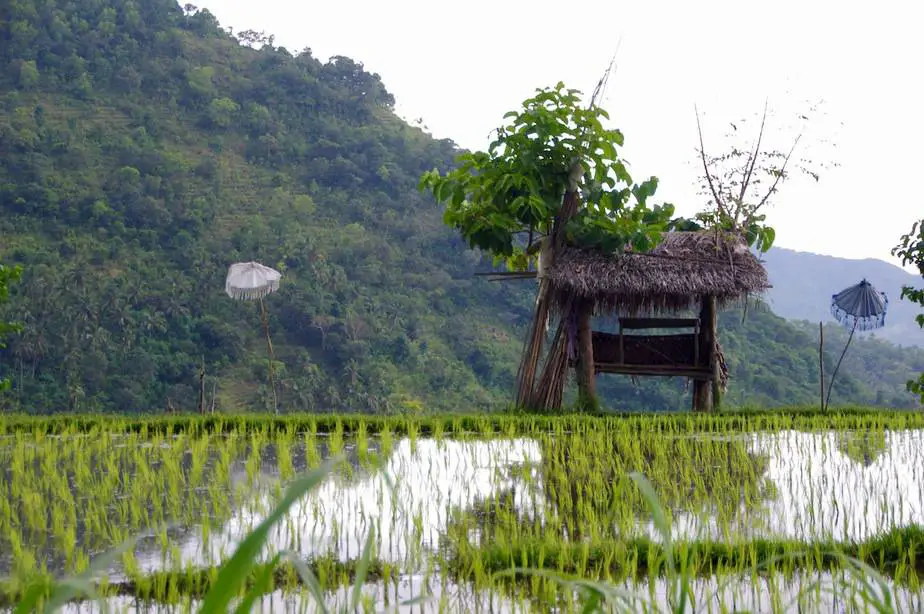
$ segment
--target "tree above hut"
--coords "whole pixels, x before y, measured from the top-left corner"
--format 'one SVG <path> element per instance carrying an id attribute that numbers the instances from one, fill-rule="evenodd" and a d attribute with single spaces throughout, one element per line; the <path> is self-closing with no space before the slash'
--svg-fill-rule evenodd
<path id="1" fill-rule="evenodd" d="M 703 232 L 669 232 L 693 224 L 685 220 L 672 220 L 673 205 L 648 205 L 659 183 L 656 177 L 635 185 L 616 149 L 624 144 L 621 131 L 604 128 L 600 120 L 609 117 L 595 102 L 607 79 L 604 75 L 587 108 L 582 108 L 577 90 L 566 90 L 561 83 L 525 101 L 522 110 L 506 114 L 511 123 L 501 128 L 488 151 L 461 155 L 459 168 L 443 176 L 436 170 L 423 174 L 419 187 L 430 189 L 438 201 L 447 203 L 445 222 L 458 229 L 471 246 L 489 252 L 515 272 L 527 270 L 537 257 L 539 286 L 534 316 L 518 373 L 517 405 L 537 409 L 559 409 L 568 367 L 575 367 L 581 407 L 596 409 L 595 374 L 600 371 L 638 375 L 685 375 L 696 379 L 695 408 L 711 406 L 706 384 L 713 382 L 715 400 L 728 374 L 715 335 L 716 305 L 767 288 L 766 272 L 748 249 L 748 243 L 736 225 L 726 232 L 718 226 Z M 591 330 L 591 315 L 606 312 L 622 316 L 642 312 L 675 311 L 700 306 L 699 318 L 622 323 L 625 328 L 692 327 L 693 333 L 672 336 L 654 335 L 615 338 Z M 541 359 L 552 312 L 559 320 L 547 357 Z M 608 357 L 604 363 L 594 363 L 595 352 Z"/>
<path id="2" fill-rule="evenodd" d="M 627 245 L 638 251 L 647 251 L 656 245 L 669 225 L 675 208 L 670 204 L 650 205 L 648 199 L 656 193 L 658 178 L 652 177 L 636 185 L 618 151 L 625 139 L 619 130 L 605 128 L 601 121 L 609 115 L 595 104 L 596 94 L 587 108 L 581 106 L 580 92 L 558 83 L 554 88 L 538 89 L 536 95 L 523 102 L 522 110 L 506 113 L 507 124 L 497 130 L 497 137 L 485 152 L 465 153 L 459 157 L 459 167 L 443 176 L 436 169 L 422 175 L 420 189 L 429 189 L 438 201 L 446 203 L 445 223 L 459 230 L 471 247 L 481 249 L 506 262 L 510 269 L 525 270 L 537 257 L 545 239 L 617 253 Z"/>
<path id="3" fill-rule="evenodd" d="M 447 203 L 444 222 L 458 229 L 471 246 L 488 252 L 512 270 L 527 270 L 534 259 L 544 267 L 554 264 L 557 253 L 568 245 L 592 249 L 605 253 L 622 254 L 626 248 L 646 253 L 660 242 L 663 233 L 672 226 L 673 205 L 648 205 L 659 184 L 656 176 L 636 185 L 618 151 L 625 141 L 620 130 L 604 128 L 602 121 L 609 115 L 595 103 L 606 83 L 609 70 L 599 83 L 587 108 L 581 107 L 580 92 L 558 83 L 554 88 L 538 89 L 535 97 L 525 100 L 522 109 L 504 115 L 510 122 L 498 129 L 497 137 L 486 152 L 466 153 L 460 157 L 460 166 L 443 177 L 436 169 L 421 176 L 420 189 L 430 189 L 438 201 Z M 552 306 L 549 282 L 540 278 L 535 312 L 518 373 L 517 405 L 536 406 L 535 382 Z M 564 369 L 558 354 L 558 359 L 552 368 L 558 373 Z"/>

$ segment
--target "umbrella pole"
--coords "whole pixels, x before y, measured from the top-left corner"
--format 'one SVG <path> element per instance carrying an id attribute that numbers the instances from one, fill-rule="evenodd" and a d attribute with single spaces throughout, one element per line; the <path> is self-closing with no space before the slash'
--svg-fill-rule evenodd
<path id="1" fill-rule="evenodd" d="M 824 361 L 824 334 L 823 323 L 819 321 L 819 329 L 820 333 L 819 342 L 819 359 L 820 381 L 820 408 L 823 412 L 825 408 L 825 387 L 824 380 L 825 382 Z"/>
<path id="2" fill-rule="evenodd" d="M 855 333 L 859 320 L 855 318 L 855 322 L 841 355 L 836 365 L 830 382 L 826 400 L 824 405 L 824 409 L 827 409 L 833 389 L 834 380 L 844 357 Z"/>
<path id="3" fill-rule="evenodd" d="M 260 301 L 262 321 L 266 338 L 268 351 L 269 363 L 269 376 L 273 394 L 274 414 L 278 412 L 278 405 L 274 377 L 274 369 L 273 365 L 274 359 L 274 355 L 269 330 L 267 313 L 264 300 L 261 297 Z"/>

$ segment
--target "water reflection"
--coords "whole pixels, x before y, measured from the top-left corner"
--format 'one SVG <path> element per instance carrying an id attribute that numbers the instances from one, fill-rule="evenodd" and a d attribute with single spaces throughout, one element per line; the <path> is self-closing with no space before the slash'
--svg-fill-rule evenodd
<path id="1" fill-rule="evenodd" d="M 861 464 L 844 451 L 843 434 L 790 432 L 727 438 L 697 438 L 639 437 L 628 450 L 615 446 L 583 452 L 576 436 L 554 440 L 500 439 L 486 441 L 398 440 L 381 471 L 366 471 L 356 467 L 349 476 L 335 475 L 299 503 L 271 535 L 272 550 L 288 549 L 307 557 L 330 554 L 344 561 L 359 557 L 371 528 L 377 535 L 376 556 L 385 562 L 400 563 L 408 572 L 421 568 L 430 553 L 439 550 L 451 524 L 471 541 L 501 533 L 558 534 L 563 539 L 610 538 L 646 532 L 656 536 L 646 507 L 628 473 L 636 470 L 648 475 L 664 505 L 672 511 L 675 537 L 710 538 L 773 536 L 808 540 L 826 538 L 858 540 L 913 523 L 924 523 L 924 469 L 921 430 L 882 434 L 878 455 Z M 142 568 L 149 570 L 180 564 L 210 565 L 229 555 L 237 541 L 262 519 L 274 499 L 272 489 L 265 490 L 235 511 L 230 520 L 203 541 L 200 531 L 190 531 L 167 552 L 148 552 L 142 559 Z M 273 483 L 271 470 L 266 476 L 267 484 Z"/>
<path id="2" fill-rule="evenodd" d="M 271 550 L 291 550 L 305 557 L 331 554 L 346 562 L 360 555 L 370 529 L 374 528 L 378 539 L 376 555 L 380 560 L 413 566 L 423 562 L 426 551 L 436 549 L 445 533 L 450 512 L 455 509 L 466 509 L 476 500 L 509 486 L 514 479 L 509 473 L 509 467 L 536 465 L 541 457 L 538 442 L 523 439 L 482 441 L 416 440 L 403 439 L 395 443 L 382 469 L 374 472 L 355 471 L 352 477 L 333 476 L 296 504 L 284 520 L 276 526 L 270 537 Z M 142 569 L 152 570 L 176 564 L 204 565 L 219 561 L 231 552 L 240 538 L 261 521 L 274 499 L 272 492 L 263 492 L 247 505 L 240 508 L 223 527 L 204 541 L 193 535 L 175 546 L 174 552 L 149 553 L 140 560 Z M 523 499 L 519 503 L 525 506 L 531 503 Z"/>
<path id="3" fill-rule="evenodd" d="M 863 467 L 868 468 L 887 450 L 886 432 L 844 432 L 837 434 L 838 448 L 844 455 Z"/>
<path id="4" fill-rule="evenodd" d="M 805 539 L 831 537 L 844 540 L 862 540 L 887 531 L 892 528 L 924 523 L 924 430 L 881 432 L 881 451 L 867 462 L 858 463 L 839 446 L 843 435 L 836 433 L 815 434 L 792 431 L 770 436 L 752 436 L 752 449 L 768 455 L 770 459 L 766 476 L 777 485 L 778 497 L 761 512 L 759 526 L 755 518 L 753 526 L 755 532 Z"/>
<path id="5" fill-rule="evenodd" d="M 614 538 L 631 533 L 640 520 L 651 516 L 649 506 L 629 474 L 639 472 L 648 479 L 666 510 L 729 523 L 774 493 L 771 483 L 765 476 L 769 460 L 765 453 L 755 451 L 747 442 L 735 439 L 712 437 L 695 439 L 644 433 L 634 437 L 614 437 L 593 442 L 589 450 L 580 434 L 545 441 L 543 446 L 542 475 L 545 492 L 557 521 L 558 533 L 576 540 L 588 537 Z"/>
<path id="6" fill-rule="evenodd" d="M 924 430 L 870 433 L 811 433 L 792 431 L 724 437 L 656 434 L 604 434 L 489 440 L 399 439 L 382 450 L 373 442 L 363 451 L 346 444 L 350 470 L 332 476 L 296 506 L 271 535 L 271 550 L 293 550 L 304 557 L 329 554 L 345 561 L 358 557 L 371 530 L 376 531 L 375 558 L 395 564 L 401 573 L 399 582 L 413 584 L 428 564 L 438 564 L 447 536 L 474 542 L 507 534 L 558 535 L 562 540 L 620 536 L 653 531 L 646 507 L 629 475 L 633 470 L 647 474 L 672 517 L 676 537 L 780 536 L 805 540 L 827 538 L 861 540 L 894 528 L 924 522 Z M 317 441 L 281 449 L 266 445 L 256 453 L 242 443 L 228 472 L 228 490 L 234 494 L 232 509 L 213 528 L 183 522 L 168 534 L 168 549 L 149 539 L 137 554 L 141 569 L 148 571 L 184 565 L 215 565 L 228 555 L 243 535 L 260 521 L 275 500 L 282 463 L 297 472 L 328 452 L 326 443 Z M 366 454 L 381 454 L 385 466 L 373 471 L 360 459 Z"/>

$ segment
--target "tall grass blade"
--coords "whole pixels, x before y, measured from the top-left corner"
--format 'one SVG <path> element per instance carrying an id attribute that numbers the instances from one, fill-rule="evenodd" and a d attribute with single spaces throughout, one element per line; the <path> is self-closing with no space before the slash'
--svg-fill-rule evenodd
<path id="1" fill-rule="evenodd" d="M 258 556 L 266 541 L 273 526 L 279 522 L 293 505 L 305 494 L 318 486 L 332 471 L 335 466 L 342 461 L 342 456 L 329 460 L 316 469 L 298 479 L 288 487 L 282 500 L 271 512 L 240 544 L 233 555 L 222 567 L 215 582 L 206 595 L 200 610 L 200 614 L 224 614 L 228 612 L 231 601 L 239 592 L 256 562 Z"/>

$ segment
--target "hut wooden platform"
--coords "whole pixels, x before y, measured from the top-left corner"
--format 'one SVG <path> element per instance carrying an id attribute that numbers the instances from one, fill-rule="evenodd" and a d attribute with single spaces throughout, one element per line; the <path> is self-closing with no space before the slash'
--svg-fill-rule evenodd
<path id="1" fill-rule="evenodd" d="M 693 379 L 693 410 L 704 411 L 717 407 L 727 376 L 717 334 L 716 316 L 719 307 L 761 293 L 770 287 L 765 268 L 739 237 L 714 231 L 666 233 L 661 243 L 649 253 L 608 254 L 564 245 L 541 274 L 547 281 L 560 324 L 530 404 L 560 407 L 565 368 L 574 367 L 582 397 L 596 403 L 595 377 L 599 372 L 642 376 L 681 376 Z M 592 330 L 592 316 L 617 316 L 620 330 L 615 334 Z"/>

